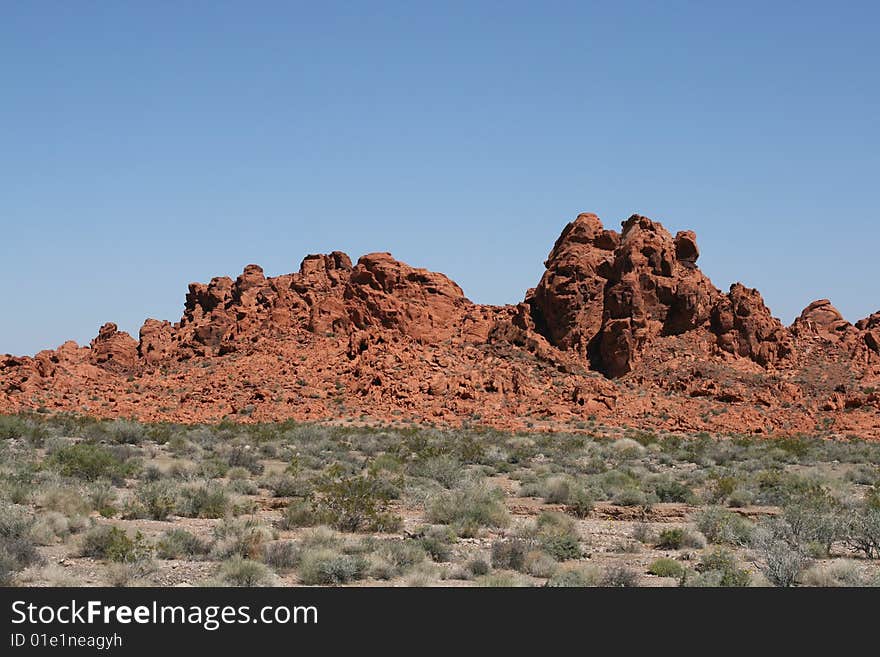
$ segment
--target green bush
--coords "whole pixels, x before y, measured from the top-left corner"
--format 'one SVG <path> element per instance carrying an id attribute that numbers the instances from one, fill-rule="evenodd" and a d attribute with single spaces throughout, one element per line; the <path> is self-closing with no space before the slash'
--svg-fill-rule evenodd
<path id="1" fill-rule="evenodd" d="M 535 529 L 536 537 L 542 549 L 558 561 L 581 558 L 582 554 L 579 536 L 572 520 L 563 514 L 546 512 L 542 512 L 537 519 Z"/>
<path id="2" fill-rule="evenodd" d="M 683 546 L 685 533 L 683 529 L 679 528 L 672 528 L 662 530 L 657 541 L 656 547 L 660 549 L 665 549 L 678 550 Z"/>
<path id="3" fill-rule="evenodd" d="M 130 563 L 146 559 L 150 554 L 150 549 L 143 536 L 139 531 L 131 538 L 123 529 L 109 525 L 98 525 L 90 530 L 84 535 L 81 550 L 81 555 L 110 561 Z"/>
<path id="4" fill-rule="evenodd" d="M 710 506 L 697 512 L 694 519 L 698 529 L 710 543 L 720 544 L 724 543 L 734 545 L 746 546 L 752 541 L 752 524 L 740 516 L 717 506 Z"/>
<path id="5" fill-rule="evenodd" d="M 179 503 L 179 513 L 185 517 L 200 518 L 222 518 L 230 511 L 231 501 L 227 492 L 218 485 L 207 484 L 199 486 L 185 488 L 181 491 Z"/>
<path id="6" fill-rule="evenodd" d="M 309 499 L 293 499 L 283 511 L 279 523 L 281 529 L 288 530 L 303 527 L 310 527 L 320 523 L 320 518 L 313 505 Z"/>
<path id="7" fill-rule="evenodd" d="M 264 545 L 275 537 L 272 531 L 257 518 L 228 518 L 214 527 L 214 536 L 216 540 L 213 550 L 214 554 L 221 557 L 236 555 L 246 558 L 257 559 L 263 554 Z"/>
<path id="8" fill-rule="evenodd" d="M 217 575 L 219 582 L 227 586 L 238 587 L 252 587 L 269 586 L 272 582 L 272 573 L 264 564 L 235 555 L 221 565 Z"/>
<path id="9" fill-rule="evenodd" d="M 427 505 L 426 513 L 428 521 L 433 523 L 451 525 L 459 536 L 474 536 L 480 527 L 502 527 L 508 525 L 509 517 L 503 503 L 503 493 L 500 489 L 487 487 L 481 484 L 472 484 L 464 488 L 442 493 Z"/>
<path id="10" fill-rule="evenodd" d="M 162 559 L 190 559 L 206 555 L 210 550 L 210 545 L 206 542 L 184 529 L 174 528 L 165 532 L 160 539 L 156 547 L 157 556 Z"/>
<path id="11" fill-rule="evenodd" d="M 673 559 L 667 558 L 660 558 L 651 563 L 648 569 L 648 573 L 661 577 L 673 577 L 680 578 L 686 571 L 685 567 Z"/>
<path id="12" fill-rule="evenodd" d="M 725 587 L 745 587 L 750 584 L 751 576 L 747 570 L 738 568 L 735 557 L 731 551 L 721 548 L 704 553 L 697 567 L 697 572 L 704 576 L 701 580 L 697 580 L 694 584 Z M 683 578 L 683 583 L 688 583 L 686 578 Z"/>
<path id="13" fill-rule="evenodd" d="M 148 517 L 154 520 L 165 520 L 175 511 L 177 504 L 177 488 L 172 482 L 160 481 L 141 484 L 136 491 L 136 497 L 143 507 Z"/>
<path id="14" fill-rule="evenodd" d="M 602 580 L 602 576 L 595 569 L 583 568 L 563 568 L 554 573 L 548 580 L 545 585 L 547 587 L 591 587 L 598 586 Z"/>
<path id="15" fill-rule="evenodd" d="M 365 576 L 369 564 L 362 556 L 343 554 L 331 549 L 317 549 L 319 550 L 308 551 L 303 554 L 299 571 L 299 577 L 301 582 L 306 585 L 338 585 L 361 579 Z"/>
<path id="16" fill-rule="evenodd" d="M 592 494 L 584 487 L 577 486 L 570 491 L 566 508 L 566 511 L 579 518 L 587 518 L 592 511 L 595 503 Z"/>
<path id="17" fill-rule="evenodd" d="M 59 448 L 49 456 L 48 463 L 63 475 L 90 481 L 105 478 L 117 481 L 133 474 L 135 470 L 134 464 L 118 457 L 116 453 L 102 446 L 88 443 L 77 443 Z"/>
<path id="18" fill-rule="evenodd" d="M 400 525 L 401 519 L 389 512 L 390 496 L 382 481 L 372 474 L 348 476 L 332 470 L 318 485 L 319 496 L 315 504 L 320 517 L 326 519 L 332 526 L 341 531 L 395 531 Z"/>
<path id="19" fill-rule="evenodd" d="M 0 586 L 10 586 L 16 573 L 41 560 L 33 541 L 32 534 L 34 519 L 22 509 L 16 506 L 7 504 L 0 504 Z"/>
<path id="20" fill-rule="evenodd" d="M 430 527 L 423 535 L 419 537 L 420 544 L 427 554 L 436 562 L 446 562 L 450 561 L 452 554 L 451 544 L 455 539 L 454 532 L 445 527 Z"/>

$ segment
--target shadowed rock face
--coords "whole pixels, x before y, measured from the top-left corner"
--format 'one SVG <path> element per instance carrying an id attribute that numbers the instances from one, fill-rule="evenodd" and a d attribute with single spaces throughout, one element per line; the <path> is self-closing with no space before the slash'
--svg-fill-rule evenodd
<path id="1" fill-rule="evenodd" d="M 87 348 L 70 342 L 32 357 L 0 357 L 0 412 L 41 407 L 105 415 L 188 421 L 218 420 L 248 409 L 247 419 L 318 419 L 345 414 L 383 418 L 401 416 L 450 424 L 474 418 L 497 427 L 561 426 L 590 415 L 613 423 L 652 422 L 659 427 L 744 431 L 811 430 L 822 420 L 815 413 L 848 411 L 835 420 L 843 430 L 880 430 L 878 395 L 857 393 L 880 387 L 880 312 L 851 325 L 826 299 L 811 303 L 789 329 L 772 316 L 758 292 L 735 283 L 726 294 L 716 289 L 696 264 L 700 256 L 695 233 L 681 230 L 674 237 L 659 223 L 635 214 L 622 223 L 620 232 L 607 230 L 595 214 L 581 214 L 564 228 L 548 256 L 542 278 L 517 306 L 474 305 L 449 277 L 400 262 L 387 253 L 364 254 L 355 264 L 342 252 L 305 256 L 297 272 L 269 278 L 258 265 L 247 265 L 239 276 L 190 284 L 180 321 L 145 320 L 137 341 L 108 322 Z M 608 380 L 624 377 L 624 388 Z"/>

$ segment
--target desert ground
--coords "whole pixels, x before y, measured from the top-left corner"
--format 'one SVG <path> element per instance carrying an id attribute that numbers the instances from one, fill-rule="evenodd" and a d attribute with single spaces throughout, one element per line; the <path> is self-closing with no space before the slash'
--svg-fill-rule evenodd
<path id="1" fill-rule="evenodd" d="M 32 413 L 0 417 L 0 583 L 15 586 L 514 586 L 878 586 L 880 577 L 880 444 L 852 438 L 785 437 L 660 433 L 587 424 L 573 433 L 508 433 L 469 426 L 454 430 L 412 425 L 362 426 L 294 423 L 179 425 Z"/>

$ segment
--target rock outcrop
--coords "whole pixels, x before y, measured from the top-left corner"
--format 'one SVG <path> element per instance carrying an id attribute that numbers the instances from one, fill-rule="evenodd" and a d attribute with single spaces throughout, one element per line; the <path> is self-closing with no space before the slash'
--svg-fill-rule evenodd
<path id="1" fill-rule="evenodd" d="M 791 338 L 779 320 L 772 316 L 759 292 L 737 283 L 732 285 L 727 296 L 720 299 L 712 311 L 712 330 L 717 337 L 718 346 L 725 352 L 739 356 L 751 358 L 763 366 L 776 365 L 791 353 Z"/>
<path id="2" fill-rule="evenodd" d="M 190 284 L 179 322 L 146 319 L 136 340 L 108 322 L 86 348 L 71 342 L 31 357 L 0 357 L 0 412 L 37 408 L 157 420 L 195 421 L 353 418 L 402 419 L 448 424 L 479 421 L 499 428 L 574 429 L 589 419 L 677 430 L 718 430 L 756 433 L 814 431 L 817 426 L 880 437 L 880 311 L 852 325 L 825 299 L 811 303 L 789 329 L 772 316 L 759 292 L 738 283 L 722 294 L 698 268 L 700 253 L 693 231 L 670 233 L 659 223 L 637 214 L 623 222 L 620 232 L 606 229 L 596 215 L 583 213 L 565 227 L 546 260 L 544 274 L 522 303 L 510 306 L 472 304 L 457 284 L 442 274 L 410 266 L 383 252 L 364 255 L 354 264 L 343 252 L 305 256 L 296 272 L 272 277 L 251 263 L 237 276 Z"/>

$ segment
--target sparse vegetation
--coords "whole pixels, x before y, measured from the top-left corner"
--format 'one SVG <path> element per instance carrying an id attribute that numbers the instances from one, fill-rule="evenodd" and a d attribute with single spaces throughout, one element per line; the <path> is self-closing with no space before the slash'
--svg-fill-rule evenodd
<path id="1" fill-rule="evenodd" d="M 485 430 L 343 427 L 292 423 L 201 426 L 139 424 L 133 420 L 108 421 L 47 415 L 0 416 L 0 583 L 13 585 L 104 584 L 117 586 L 194 584 L 249 585 L 348 585 L 365 581 L 417 586 L 451 583 L 479 586 L 868 586 L 880 583 L 880 445 L 852 440 L 718 438 L 616 430 L 584 422 L 585 434 L 506 434 Z"/>

